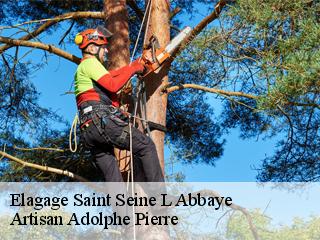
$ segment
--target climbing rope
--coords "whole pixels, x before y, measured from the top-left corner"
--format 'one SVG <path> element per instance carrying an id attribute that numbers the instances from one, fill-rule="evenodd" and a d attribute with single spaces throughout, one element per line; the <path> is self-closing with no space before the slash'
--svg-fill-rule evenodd
<path id="1" fill-rule="evenodd" d="M 131 177 L 131 192 L 133 195 L 134 191 L 134 184 L 133 167 L 133 163 L 132 158 L 133 160 L 132 147 L 132 131 L 131 118 L 129 115 L 129 124 L 130 148 L 130 161 Z M 134 204 L 132 210 L 133 222 L 135 222 L 135 208 Z M 136 239 L 136 229 L 134 224 L 133 231 L 134 240 Z"/>
<path id="2" fill-rule="evenodd" d="M 138 101 L 141 96 L 140 97 L 141 86 L 142 88 L 139 78 L 138 80 L 137 86 L 138 88 L 136 97 L 136 101 L 134 101 L 134 105 L 133 109 L 134 109 L 133 115 L 129 115 L 129 122 L 130 150 L 130 167 L 131 185 L 131 189 L 132 195 L 134 192 L 134 173 L 133 160 L 133 156 L 132 149 L 133 151 L 132 142 L 132 130 L 131 117 L 133 117 L 133 124 L 135 127 L 135 122 L 137 118 L 137 111 Z M 148 11 L 147 23 L 145 31 L 144 41 L 143 44 L 145 43 L 145 40 L 148 28 L 150 16 L 152 1 L 153 0 L 149 0 L 147 4 L 145 12 L 143 18 L 136 41 L 135 45 L 131 58 L 130 63 L 133 61 L 140 37 L 140 36 L 147 13 Z M 136 229 L 134 224 L 133 229 L 133 234 L 134 238 L 132 239 L 136 240 Z M 133 205 L 133 217 L 135 218 L 135 209 Z M 133 219 L 134 223 L 136 219 Z"/>
<path id="3" fill-rule="evenodd" d="M 147 18 L 147 22 L 145 32 L 144 40 L 143 45 L 145 42 L 146 36 L 148 29 L 150 17 L 151 10 L 152 4 L 152 0 L 149 0 L 146 7 L 140 28 L 139 29 L 138 35 L 136 40 L 135 45 L 131 58 L 130 63 L 132 62 L 135 55 L 142 30 L 144 23 L 145 23 L 146 15 L 148 15 Z M 141 97 L 140 93 L 143 86 L 143 81 L 141 84 L 141 80 L 138 79 L 136 96 L 136 100 L 134 101 L 133 114 L 129 116 L 133 117 L 133 124 L 135 127 L 136 119 L 138 118 L 137 116 L 137 112 L 139 100 Z M 130 158 L 132 163 L 132 141 L 131 143 L 132 137 L 132 133 L 130 130 Z M 131 171 L 130 171 L 132 183 L 133 181 L 133 164 L 129 167 L 131 167 Z M 146 120 L 142 122 L 147 122 Z"/>
<path id="4" fill-rule="evenodd" d="M 132 62 L 135 55 L 140 37 L 141 32 L 142 30 L 146 15 L 147 12 L 149 12 L 147 22 L 145 33 L 145 36 L 148 28 L 150 16 L 151 8 L 151 4 L 152 0 L 149 0 L 146 7 L 146 10 L 143 17 L 141 25 L 139 29 L 138 35 L 136 40 L 135 45 L 131 58 L 130 63 Z"/>
<path id="5" fill-rule="evenodd" d="M 145 82 L 142 80 L 138 79 L 137 89 L 138 88 L 136 95 L 136 101 L 134 101 L 134 110 L 133 114 L 134 120 L 133 124 L 135 127 L 135 123 L 137 112 L 137 106 L 140 105 L 140 111 L 144 118 L 146 119 L 147 116 L 146 111 L 146 101 Z M 145 31 L 143 43 L 143 47 L 145 45 L 149 26 L 151 11 L 152 4 L 152 0 L 149 0 L 147 4 L 145 13 L 144 14 L 143 18 L 136 41 L 133 53 L 130 61 L 131 63 L 134 57 L 140 37 L 141 32 L 143 27 L 146 15 L 148 14 Z M 150 129 L 148 125 L 148 123 L 145 119 L 145 121 L 142 121 L 143 128 L 148 130 L 147 131 L 147 135 L 151 138 Z"/>
<path id="6" fill-rule="evenodd" d="M 152 4 L 151 3 L 148 9 L 148 15 L 147 22 L 146 26 L 144 39 L 143 43 L 143 47 L 144 46 L 146 42 L 146 38 L 148 30 L 150 18 L 151 12 L 151 8 Z M 150 0 L 148 3 L 148 4 L 152 2 L 152 0 Z M 146 10 L 147 12 L 147 9 Z"/>
<path id="7" fill-rule="evenodd" d="M 69 134 L 69 148 L 71 152 L 75 153 L 77 150 L 77 125 L 79 121 L 79 118 L 77 112 L 72 123 Z M 73 142 L 74 140 L 74 148 L 72 145 L 72 133 L 74 137 Z"/>

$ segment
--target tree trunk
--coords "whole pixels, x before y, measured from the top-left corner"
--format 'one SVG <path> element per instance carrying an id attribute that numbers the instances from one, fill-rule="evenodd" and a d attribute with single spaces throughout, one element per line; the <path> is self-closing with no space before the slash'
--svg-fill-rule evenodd
<path id="1" fill-rule="evenodd" d="M 166 123 L 167 97 L 164 93 L 163 96 L 160 91 L 162 86 L 168 84 L 168 67 L 164 67 L 157 75 L 151 75 L 146 81 L 147 103 L 147 119 L 154 122 L 163 125 L 167 124 Z M 150 22 L 148 28 L 147 36 L 147 40 L 153 35 L 157 37 L 160 47 L 165 47 L 170 40 L 170 6 L 168 0 L 150 0 L 152 5 L 151 4 L 151 9 Z M 160 131 L 154 130 L 152 133 L 152 138 L 156 146 L 160 162 L 163 171 L 164 173 L 164 141 L 165 133 Z"/>
<path id="2" fill-rule="evenodd" d="M 125 4 L 125 0 L 105 0 L 105 11 L 107 18 L 107 27 L 114 35 L 110 43 L 109 50 L 109 69 L 113 69 L 121 67 L 128 64 L 130 60 L 128 18 L 127 12 Z M 168 81 L 166 68 L 159 73 L 159 74 L 150 76 L 150 79 L 146 79 L 147 107 L 147 119 L 164 125 L 166 120 L 166 111 L 167 99 L 166 95 L 161 96 L 160 91 L 162 84 L 166 84 Z M 164 0 L 151 0 L 151 16 L 148 36 L 154 35 L 158 37 L 160 45 L 164 46 L 168 43 L 170 38 L 169 29 L 169 3 Z M 152 228 L 148 225 L 137 227 L 137 236 L 142 239 L 169 239 L 169 235 L 166 229 L 166 227 Z M 164 171 L 164 132 L 152 131 L 152 137 L 156 146 L 162 169 Z M 145 194 L 142 189 L 137 189 L 138 195 L 145 196 Z M 150 212 L 149 207 L 145 207 L 139 210 L 145 212 Z M 151 231 L 158 230 L 155 232 Z"/>
<path id="3" fill-rule="evenodd" d="M 105 0 L 104 5 L 104 10 L 106 18 L 106 25 L 107 29 L 113 33 L 113 37 L 110 39 L 110 43 L 108 46 L 108 69 L 112 70 L 128 65 L 130 61 L 129 40 L 129 36 L 128 15 L 126 7 L 126 0 Z"/>
<path id="4" fill-rule="evenodd" d="M 115 69 L 129 64 L 130 59 L 129 40 L 128 14 L 126 8 L 126 0 L 105 0 L 104 5 L 104 10 L 107 18 L 106 23 L 107 28 L 114 34 L 110 42 L 108 50 L 109 65 L 107 69 Z M 147 119 L 154 122 L 164 125 L 166 124 L 167 95 L 161 95 L 161 87 L 169 82 L 167 75 L 168 67 L 162 69 L 158 74 L 151 74 L 146 81 L 147 105 Z M 170 25 L 169 2 L 168 0 L 151 0 L 151 12 L 147 35 L 146 34 L 147 41 L 151 35 L 155 35 L 158 39 L 161 47 L 165 47 L 170 40 Z M 165 133 L 160 131 L 154 130 L 151 135 L 156 147 L 162 169 L 164 173 L 164 141 Z M 123 171 L 125 165 L 127 165 L 127 161 L 121 161 L 120 160 L 120 168 Z M 121 160 L 126 158 L 121 154 Z M 119 156 L 118 151 L 116 155 Z"/>
<path id="5" fill-rule="evenodd" d="M 120 68 L 129 64 L 130 60 L 130 54 L 129 47 L 130 43 L 129 36 L 128 15 L 125 0 L 104 0 L 104 10 L 106 18 L 106 25 L 107 29 L 113 33 L 113 37 L 110 39 L 110 43 L 108 46 L 108 69 L 111 70 Z M 122 151 L 118 149 L 115 149 L 115 155 L 119 163 L 119 167 L 122 174 L 126 181 L 128 173 L 129 167 L 130 156 L 127 151 Z"/>

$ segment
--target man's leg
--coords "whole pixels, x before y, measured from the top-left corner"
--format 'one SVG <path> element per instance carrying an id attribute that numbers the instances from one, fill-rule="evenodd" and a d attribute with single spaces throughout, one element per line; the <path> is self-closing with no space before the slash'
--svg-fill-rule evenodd
<path id="1" fill-rule="evenodd" d="M 162 172 L 157 154 L 155 146 L 152 140 L 144 134 L 137 129 L 133 127 L 131 128 L 132 140 L 132 148 L 135 162 L 134 166 L 137 167 L 134 169 L 135 177 L 135 181 L 140 181 L 144 180 L 148 182 L 163 182 L 164 178 Z M 130 129 L 127 123 L 118 118 L 114 116 L 111 116 L 105 119 L 106 123 L 104 129 L 105 135 L 109 138 L 113 145 L 121 149 L 130 150 Z M 142 176 L 144 174 L 145 178 Z"/>
<path id="2" fill-rule="evenodd" d="M 106 182 L 123 182 L 123 181 L 117 162 L 113 153 L 113 149 L 110 145 L 105 149 L 95 148 L 91 150 L 93 155 L 94 155 L 95 160 L 95 164 L 96 163 L 103 173 Z"/>
<path id="3" fill-rule="evenodd" d="M 151 139 L 151 138 L 142 133 L 137 129 L 136 128 L 132 128 L 132 143 L 133 153 L 136 158 L 136 160 L 141 161 L 145 176 L 147 181 L 150 182 L 163 182 L 164 180 L 163 174 L 161 168 L 155 145 Z"/>

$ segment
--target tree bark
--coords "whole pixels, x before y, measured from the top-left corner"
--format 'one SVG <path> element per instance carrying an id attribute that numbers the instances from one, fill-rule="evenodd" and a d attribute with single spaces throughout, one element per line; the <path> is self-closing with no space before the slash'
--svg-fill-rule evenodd
<path id="1" fill-rule="evenodd" d="M 109 45 L 108 52 L 108 69 L 115 69 L 129 64 L 130 59 L 129 44 L 129 37 L 128 14 L 126 8 L 126 0 L 105 0 L 104 5 L 104 10 L 106 17 L 106 27 L 114 34 Z M 151 74 L 146 81 L 147 105 L 147 119 L 160 124 L 165 125 L 166 119 L 167 95 L 161 92 L 162 87 L 168 84 L 168 76 L 167 78 L 168 67 L 164 67 L 158 74 Z M 169 1 L 165 0 L 151 0 L 151 11 L 149 24 L 146 38 L 149 39 L 151 35 L 155 35 L 158 39 L 161 47 L 165 47 L 170 40 L 170 16 Z M 164 173 L 164 141 L 165 133 L 160 131 L 154 130 L 151 135 L 156 147 L 162 169 Z M 124 165 L 121 164 L 120 168 L 123 169 Z M 126 166 L 128 161 L 123 161 Z M 122 154 L 121 159 L 125 158 Z M 118 151 L 117 154 L 119 156 Z"/>
<path id="2" fill-rule="evenodd" d="M 129 45 L 130 43 L 129 38 L 129 34 L 128 15 L 126 7 L 126 0 L 104 0 L 104 10 L 106 18 L 106 25 L 107 29 L 113 33 L 113 35 L 108 46 L 108 69 L 111 70 L 120 68 L 129 64 L 130 60 L 130 56 Z M 129 164 L 130 158 L 126 156 L 129 156 L 126 151 L 120 151 L 119 149 L 115 149 L 115 154 L 119 163 L 119 167 L 122 174 L 126 179 L 129 168 Z"/>
<path id="3" fill-rule="evenodd" d="M 161 90 L 163 86 L 168 85 L 168 66 L 162 68 L 160 72 L 156 75 L 151 75 L 146 80 L 147 106 L 147 119 L 154 122 L 162 125 L 166 124 L 167 96 L 167 94 L 162 94 Z M 161 47 L 165 47 L 169 43 L 170 39 L 170 6 L 168 0 L 151 0 L 151 9 L 150 20 L 146 37 L 149 39 L 151 35 L 157 36 L 160 46 Z M 160 162 L 163 171 L 164 173 L 164 141 L 165 133 L 160 131 L 154 130 L 151 135 L 154 142 L 156 146 Z"/>
<path id="4" fill-rule="evenodd" d="M 119 68 L 129 64 L 130 59 L 129 42 L 129 32 L 128 19 L 128 15 L 126 7 L 126 0 L 105 0 L 104 9 L 105 14 L 106 18 L 106 27 L 113 33 L 113 37 L 110 39 L 110 43 L 108 47 L 108 57 L 109 59 L 108 64 L 108 68 L 110 70 Z"/>

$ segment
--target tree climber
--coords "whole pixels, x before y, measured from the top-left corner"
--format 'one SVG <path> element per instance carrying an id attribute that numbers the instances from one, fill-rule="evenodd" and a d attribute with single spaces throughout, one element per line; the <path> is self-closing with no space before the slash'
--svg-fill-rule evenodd
<path id="1" fill-rule="evenodd" d="M 88 29 L 76 35 L 75 42 L 81 50 L 83 57 L 79 65 L 75 74 L 75 88 L 76 100 L 80 116 L 80 124 L 81 134 L 86 147 L 90 149 L 95 158 L 95 163 L 102 171 L 107 182 L 119 182 L 123 181 L 121 174 L 114 155 L 114 147 L 130 150 L 130 137 L 128 119 L 119 108 L 119 104 L 117 93 L 127 82 L 134 74 L 142 74 L 144 71 L 144 65 L 140 63 L 138 59 L 133 62 L 129 65 L 116 70 L 107 71 L 103 64 L 105 63 L 107 55 L 107 47 L 108 41 L 112 34 L 105 28 L 99 27 L 95 29 Z M 159 162 L 155 146 L 152 140 L 137 129 L 132 126 L 132 150 L 134 158 L 134 181 L 163 182 L 164 178 Z"/>

